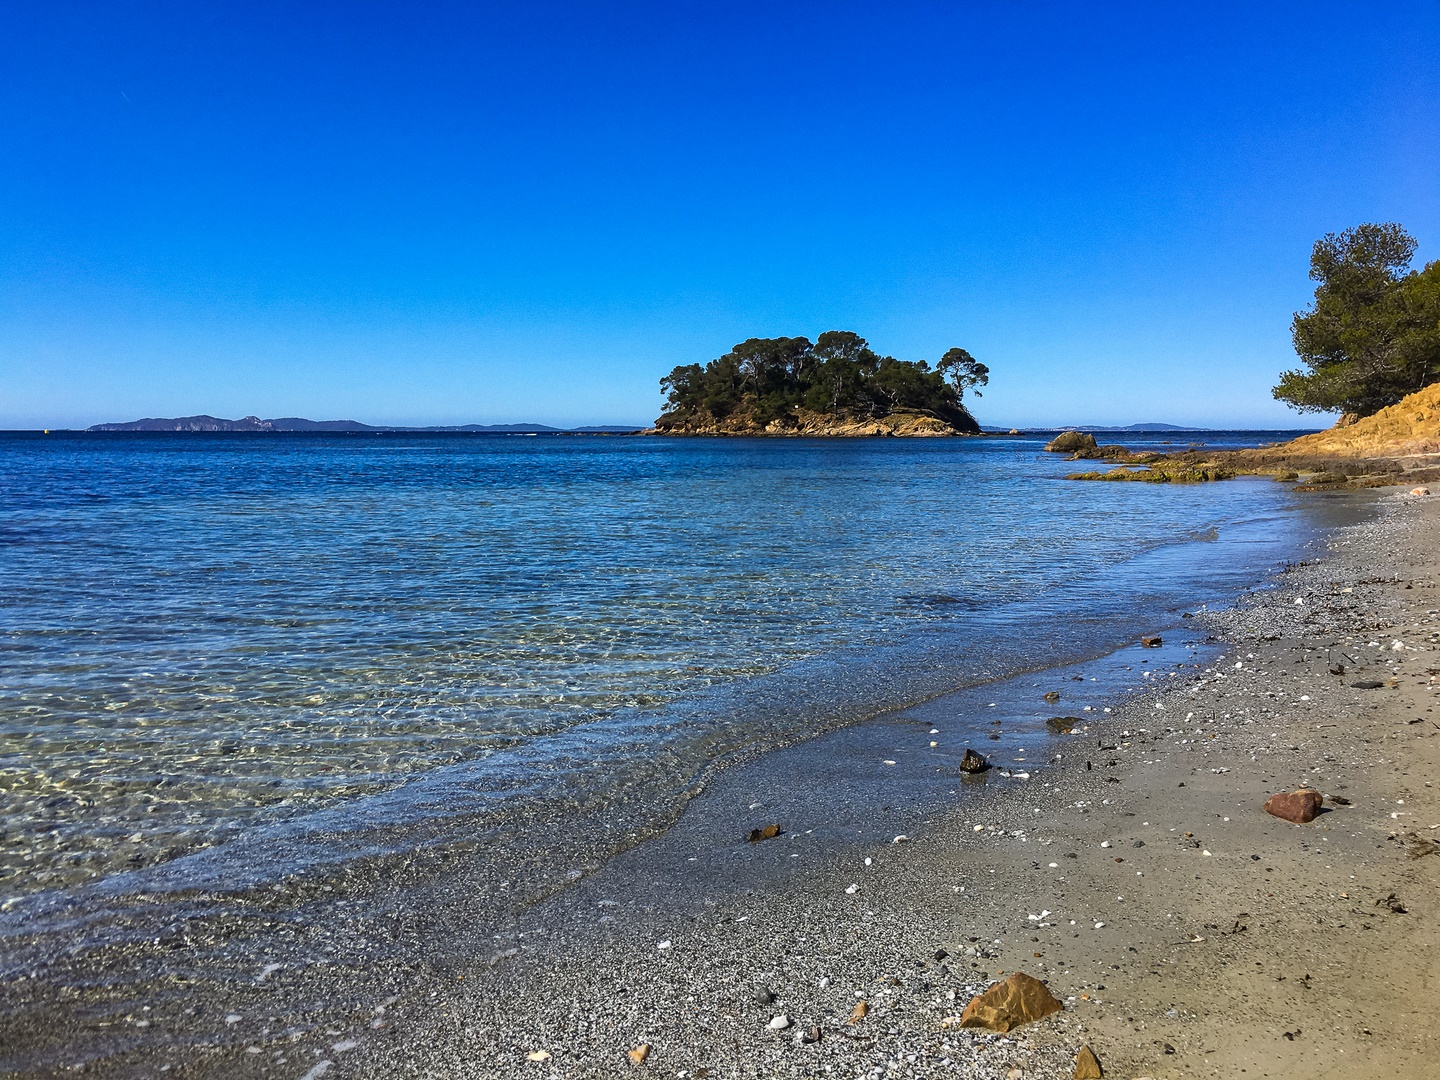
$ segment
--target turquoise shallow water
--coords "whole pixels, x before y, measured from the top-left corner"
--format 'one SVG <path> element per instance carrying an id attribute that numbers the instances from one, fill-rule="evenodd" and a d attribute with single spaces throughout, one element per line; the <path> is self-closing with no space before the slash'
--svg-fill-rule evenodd
<path id="1" fill-rule="evenodd" d="M 654 809 L 676 805 L 709 765 L 947 690 L 1104 651 L 1202 601 L 1222 601 L 1298 551 L 1324 524 L 1323 500 L 1303 501 L 1273 482 L 1247 481 L 1201 487 L 1064 483 L 1069 466 L 1032 439 L 811 441 L 569 437 L 0 435 L 0 902 L 108 883 L 204 880 L 236 849 L 256 880 L 375 847 L 345 833 L 537 798 L 602 815 L 609 799 L 641 789 Z"/>

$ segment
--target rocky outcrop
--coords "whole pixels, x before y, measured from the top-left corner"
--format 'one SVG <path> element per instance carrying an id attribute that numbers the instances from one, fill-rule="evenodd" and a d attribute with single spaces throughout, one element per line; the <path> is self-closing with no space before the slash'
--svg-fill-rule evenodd
<path id="1" fill-rule="evenodd" d="M 1323 490 L 1341 487 L 1374 487 L 1440 481 L 1440 386 L 1438 382 L 1375 414 L 1345 423 L 1286 443 L 1253 449 L 1229 451 L 1202 450 L 1165 454 L 1133 454 L 1118 446 L 1075 451 L 1075 459 L 1103 458 L 1117 464 L 1117 468 L 1071 474 L 1068 479 L 1165 483 L 1215 481 L 1242 475 L 1268 475 L 1280 480 L 1297 482 L 1298 490 Z"/>
<path id="2" fill-rule="evenodd" d="M 1089 450 L 1093 451 L 1098 447 L 1093 435 L 1077 431 L 1065 431 L 1058 435 L 1045 446 L 1045 451 L 1059 453 L 1078 453 Z"/>
<path id="3" fill-rule="evenodd" d="M 703 412 L 685 416 L 668 414 L 659 418 L 650 434 L 728 436 L 852 437 L 894 436 L 899 437 L 943 437 L 980 434 L 980 427 L 968 412 L 961 410 L 952 417 L 945 418 L 921 411 L 898 409 L 881 416 L 840 414 L 836 415 L 798 408 L 783 416 L 761 420 L 752 408 L 740 408 L 722 419 Z"/>
<path id="4" fill-rule="evenodd" d="M 1278 449 L 1295 456 L 1320 455 L 1397 458 L 1440 455 L 1440 383 L 1436 383 L 1374 414 L 1313 434 L 1298 438 Z"/>

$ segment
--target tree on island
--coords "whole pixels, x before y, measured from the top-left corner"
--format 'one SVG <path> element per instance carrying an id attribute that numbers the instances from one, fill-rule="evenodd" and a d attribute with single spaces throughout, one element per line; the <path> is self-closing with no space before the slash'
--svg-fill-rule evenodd
<path id="1" fill-rule="evenodd" d="M 1335 411 L 1367 416 L 1440 379 L 1440 261 L 1431 262 L 1418 271 L 1409 269 L 1418 244 L 1403 226 L 1395 223 L 1367 223 L 1317 240 L 1312 251 L 1310 277 L 1317 282 L 1312 309 L 1296 314 L 1291 327 L 1295 350 L 1308 369 L 1284 371 L 1272 395 L 1300 411 Z"/>
<path id="2" fill-rule="evenodd" d="M 902 409 L 937 417 L 961 431 L 979 431 L 979 427 L 962 403 L 964 391 L 988 383 L 989 370 L 963 349 L 950 349 L 933 370 L 926 361 L 905 361 L 875 353 L 864 338 L 850 331 L 826 331 L 813 343 L 806 337 L 752 338 L 733 347 L 728 353 L 707 363 L 678 366 L 659 382 L 668 402 L 658 426 L 670 429 L 704 417 L 719 422 L 740 414 L 757 426 L 793 420 L 802 409 L 837 418 L 880 418 Z"/>

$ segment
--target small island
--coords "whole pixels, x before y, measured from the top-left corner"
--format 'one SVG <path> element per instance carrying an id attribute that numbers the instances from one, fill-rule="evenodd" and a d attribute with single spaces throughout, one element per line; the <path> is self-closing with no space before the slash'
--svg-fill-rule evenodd
<path id="1" fill-rule="evenodd" d="M 980 426 L 963 403 L 965 391 L 988 384 L 989 369 L 960 347 L 949 349 L 932 369 L 927 361 L 905 361 L 875 353 L 864 338 L 851 331 L 826 331 L 813 343 L 806 337 L 750 338 L 709 363 L 678 366 L 660 382 L 667 397 L 667 409 L 656 421 L 651 433 L 676 435 L 817 436 L 947 436 L 980 434 Z"/>

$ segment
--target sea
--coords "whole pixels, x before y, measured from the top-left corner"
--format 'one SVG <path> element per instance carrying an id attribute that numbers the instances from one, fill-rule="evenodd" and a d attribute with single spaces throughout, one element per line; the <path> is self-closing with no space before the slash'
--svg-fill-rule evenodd
<path id="1" fill-rule="evenodd" d="M 661 830 L 727 765 L 941 695 L 1109 654 L 1257 587 L 1356 510 L 1350 502 L 1255 478 L 1205 485 L 1071 482 L 1075 464 L 1043 450 L 1043 435 L 949 439 L 726 439 L 563 435 L 0 433 L 0 981 L 54 987 L 78 976 L 54 954 L 103 956 L 117 986 L 131 950 L 239 898 L 354 894 L 418 866 L 494 861 L 494 904 L 512 912 Z M 1294 431 L 1117 435 L 1133 448 L 1238 447 L 1287 440 Z M 49 990 L 11 996 L 10 1012 L 45 1009 Z M 150 956 L 145 978 L 164 977 L 166 958 Z"/>

